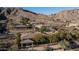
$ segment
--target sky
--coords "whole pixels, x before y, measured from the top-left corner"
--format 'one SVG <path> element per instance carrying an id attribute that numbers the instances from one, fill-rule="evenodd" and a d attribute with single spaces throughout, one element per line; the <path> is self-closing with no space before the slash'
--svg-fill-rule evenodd
<path id="1" fill-rule="evenodd" d="M 67 10 L 79 9 L 79 7 L 24 7 L 23 9 L 27 10 L 38 13 L 48 15 L 57 13 Z"/>

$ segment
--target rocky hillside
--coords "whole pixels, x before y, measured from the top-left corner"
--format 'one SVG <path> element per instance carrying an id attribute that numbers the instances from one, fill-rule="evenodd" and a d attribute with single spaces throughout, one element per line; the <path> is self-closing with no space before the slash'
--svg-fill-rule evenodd
<path id="1" fill-rule="evenodd" d="M 66 22 L 72 23 L 79 24 L 79 10 L 78 9 L 74 10 L 76 9 L 72 10 L 69 10 L 58 13 L 51 16 L 52 19 L 53 17 L 53 20 L 59 22 L 57 21 Z"/>
<path id="2" fill-rule="evenodd" d="M 0 7 L 0 20 L 8 20 L 12 19 L 12 22 L 15 24 L 20 24 L 20 20 L 21 22 L 22 18 L 26 18 L 30 19 L 30 22 L 33 23 L 40 23 L 41 25 L 41 23 L 46 25 L 49 26 L 53 27 L 54 26 L 61 26 L 59 27 L 66 26 L 68 23 L 68 26 L 78 26 L 79 24 L 79 10 L 75 9 L 77 10 L 70 10 L 59 12 L 61 13 L 54 14 L 50 16 L 45 15 L 41 14 L 38 14 L 34 12 L 27 10 L 25 10 L 21 8 L 6 8 Z"/>

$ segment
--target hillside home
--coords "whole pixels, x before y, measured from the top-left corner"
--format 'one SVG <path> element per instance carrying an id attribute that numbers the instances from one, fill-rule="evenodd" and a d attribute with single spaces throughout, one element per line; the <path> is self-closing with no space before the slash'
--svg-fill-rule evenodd
<path id="1" fill-rule="evenodd" d="M 24 25 L 18 25 L 14 26 L 14 29 L 9 31 L 12 33 L 16 33 L 20 32 L 21 33 L 26 32 L 27 27 Z"/>
<path id="2" fill-rule="evenodd" d="M 25 48 L 29 47 L 33 47 L 33 40 L 32 42 L 33 33 L 25 33 L 21 35 L 21 47 Z"/>

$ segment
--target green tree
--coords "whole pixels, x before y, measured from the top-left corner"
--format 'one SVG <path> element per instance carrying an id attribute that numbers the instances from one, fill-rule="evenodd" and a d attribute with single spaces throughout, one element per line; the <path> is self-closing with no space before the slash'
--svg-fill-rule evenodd
<path id="1" fill-rule="evenodd" d="M 21 42 L 20 44 L 21 40 L 21 35 L 22 34 L 18 33 L 16 35 L 16 44 L 19 50 L 21 47 Z"/>
<path id="2" fill-rule="evenodd" d="M 37 44 L 38 46 L 38 43 L 43 43 L 45 40 L 44 35 L 41 33 L 36 33 L 35 35 L 34 33 L 33 39 Z"/>
<path id="3" fill-rule="evenodd" d="M 29 24 L 29 20 L 31 19 L 27 18 L 21 18 L 23 19 L 19 22 L 22 23 L 24 25 L 25 25 Z"/>
<path id="4" fill-rule="evenodd" d="M 59 40 L 61 40 L 65 39 L 66 33 L 67 32 L 63 29 L 59 29 L 61 30 L 58 30 L 58 35 L 57 33 Z"/>
<path id="5" fill-rule="evenodd" d="M 73 40 L 75 40 L 79 39 L 79 31 L 76 31 L 74 30 L 70 32 L 71 35 Z"/>
<path id="6" fill-rule="evenodd" d="M 65 40 L 61 40 L 59 43 L 62 49 L 65 50 L 69 48 L 70 44 L 67 40 L 63 39 Z"/>
<path id="7" fill-rule="evenodd" d="M 52 33 L 52 34 L 48 36 L 48 39 L 50 44 L 53 43 L 57 43 L 59 41 L 58 34 L 59 33 Z"/>

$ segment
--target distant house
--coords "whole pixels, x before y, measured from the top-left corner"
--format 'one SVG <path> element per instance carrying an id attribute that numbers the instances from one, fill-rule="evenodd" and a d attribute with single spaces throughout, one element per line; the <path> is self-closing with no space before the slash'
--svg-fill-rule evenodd
<path id="1" fill-rule="evenodd" d="M 15 25 L 13 30 L 10 31 L 13 32 L 17 33 L 18 32 L 23 33 L 27 31 L 27 29 L 28 29 L 32 28 L 30 26 L 32 25 L 27 25 L 17 24 L 19 25 Z"/>
<path id="2" fill-rule="evenodd" d="M 24 25 L 16 25 L 15 28 L 19 29 L 26 28 L 26 26 Z"/>
<path id="3" fill-rule="evenodd" d="M 13 30 L 9 30 L 13 33 L 18 33 L 18 32 L 22 33 L 26 31 L 27 27 L 24 25 L 15 25 Z"/>

